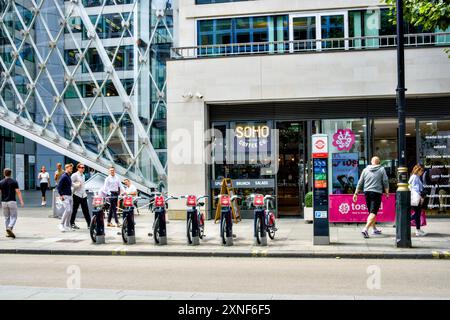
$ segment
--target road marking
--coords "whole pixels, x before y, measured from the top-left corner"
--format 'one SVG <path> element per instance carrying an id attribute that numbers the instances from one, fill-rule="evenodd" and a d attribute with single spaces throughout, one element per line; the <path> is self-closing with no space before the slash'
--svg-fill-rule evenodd
<path id="1" fill-rule="evenodd" d="M 261 253 L 262 258 L 263 257 L 267 257 L 267 251 L 269 250 L 262 250 Z"/>
<path id="2" fill-rule="evenodd" d="M 437 251 L 432 251 L 432 254 L 433 258 L 438 259 L 440 259 L 440 253 Z"/>
<path id="3" fill-rule="evenodd" d="M 128 249 L 122 247 L 118 247 L 116 248 L 112 251 L 112 255 L 126 255 L 128 250 Z"/>
<path id="4" fill-rule="evenodd" d="M 252 257 L 257 257 L 259 252 L 259 250 L 255 249 L 253 249 L 252 252 Z"/>

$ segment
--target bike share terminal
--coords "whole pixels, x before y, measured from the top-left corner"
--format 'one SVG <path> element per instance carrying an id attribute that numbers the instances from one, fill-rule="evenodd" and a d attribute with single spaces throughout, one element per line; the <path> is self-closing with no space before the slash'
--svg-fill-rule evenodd
<path id="1" fill-rule="evenodd" d="M 312 136 L 312 148 L 313 170 L 313 245 L 330 245 L 330 240 L 328 206 L 328 158 L 329 154 L 328 149 L 328 136 L 325 134 L 317 134 Z"/>

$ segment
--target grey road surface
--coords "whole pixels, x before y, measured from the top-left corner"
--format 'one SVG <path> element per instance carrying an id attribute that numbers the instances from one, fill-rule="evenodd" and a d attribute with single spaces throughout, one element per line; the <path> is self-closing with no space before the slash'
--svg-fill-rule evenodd
<path id="1" fill-rule="evenodd" d="M 242 258 L 130 257 L 123 256 L 107 257 L 85 256 L 52 256 L 0 255 L 0 289 L 10 286 L 57 288 L 67 288 L 75 285 L 85 289 L 133 290 L 159 292 L 195 292 L 209 298 L 215 298 L 218 294 L 255 295 L 277 295 L 278 299 L 284 296 L 313 297 L 327 296 L 339 297 L 416 298 L 439 298 L 450 299 L 450 260 L 362 260 L 340 259 L 296 259 Z"/>

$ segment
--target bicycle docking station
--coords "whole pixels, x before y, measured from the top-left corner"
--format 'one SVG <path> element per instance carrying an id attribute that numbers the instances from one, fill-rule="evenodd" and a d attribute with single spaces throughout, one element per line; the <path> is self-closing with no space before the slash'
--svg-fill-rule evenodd
<path id="1" fill-rule="evenodd" d="M 200 234 L 199 227 L 198 214 L 196 209 L 188 209 L 187 213 L 187 217 L 188 221 L 190 218 L 192 225 L 191 242 L 188 238 L 187 243 L 189 245 L 197 246 L 200 245 Z M 189 231 L 189 227 L 187 231 L 188 233 Z"/>
<path id="2" fill-rule="evenodd" d="M 103 210 L 99 210 L 99 211 L 97 214 L 96 236 L 96 244 L 105 244 L 105 234 L 104 219 L 104 215 Z"/>
<path id="3" fill-rule="evenodd" d="M 156 206 L 155 211 L 156 216 L 158 216 L 159 220 L 159 243 L 156 244 L 158 245 L 167 245 L 167 234 L 166 223 L 165 212 L 166 212 L 164 207 L 157 207 Z"/>
<path id="4" fill-rule="evenodd" d="M 124 219 L 126 222 L 127 239 L 126 243 L 130 245 L 135 244 L 136 244 L 135 230 L 134 217 L 134 209 L 132 208 L 128 208 L 123 210 Z"/>
<path id="5" fill-rule="evenodd" d="M 313 169 L 313 210 L 314 214 L 313 221 L 313 245 L 328 245 L 330 244 L 328 208 L 328 156 L 328 136 L 325 134 L 317 134 L 312 136 L 312 147 Z"/>
<path id="6" fill-rule="evenodd" d="M 90 225 L 90 234 L 92 241 L 96 244 L 105 244 L 105 228 L 104 223 L 103 198 L 96 196 L 93 201 L 92 219 Z"/>
<path id="7" fill-rule="evenodd" d="M 222 239 L 222 244 L 226 246 L 233 246 L 233 242 L 232 223 L 232 218 L 231 207 L 223 206 L 222 208 L 221 223 L 220 225 L 222 230 L 222 234 L 224 234 L 224 239 Z M 223 233 L 223 229 L 225 229 L 224 231 Z"/>
<path id="8" fill-rule="evenodd" d="M 264 200 L 264 196 L 260 195 L 256 195 L 254 198 L 253 203 L 255 207 L 254 214 L 254 244 L 258 246 L 267 246 L 267 236 L 265 218 Z"/>

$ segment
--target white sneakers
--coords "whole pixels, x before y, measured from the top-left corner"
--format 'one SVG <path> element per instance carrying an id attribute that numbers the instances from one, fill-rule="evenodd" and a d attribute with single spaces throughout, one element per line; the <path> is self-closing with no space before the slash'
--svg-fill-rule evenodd
<path id="1" fill-rule="evenodd" d="M 425 236 L 426 234 L 427 233 L 422 230 L 416 230 L 415 235 L 418 237 Z"/>
<path id="2" fill-rule="evenodd" d="M 58 228 L 61 232 L 68 232 L 73 231 L 72 228 L 65 226 L 64 227 L 61 223 L 60 225 L 59 223 Z"/>

